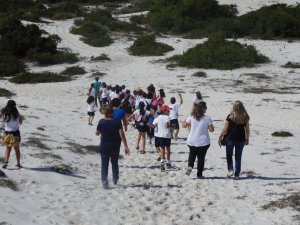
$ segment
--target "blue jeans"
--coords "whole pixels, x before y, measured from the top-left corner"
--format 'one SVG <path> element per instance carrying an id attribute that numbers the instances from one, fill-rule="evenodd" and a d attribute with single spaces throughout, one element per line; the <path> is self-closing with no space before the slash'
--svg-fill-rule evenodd
<path id="1" fill-rule="evenodd" d="M 239 175 L 241 171 L 241 162 L 242 154 L 245 143 L 245 141 L 233 141 L 227 140 L 226 147 L 226 155 L 227 161 L 228 171 L 234 170 L 233 165 L 233 158 L 232 160 L 233 152 L 234 147 L 235 149 L 235 176 L 239 176 Z"/>
<path id="2" fill-rule="evenodd" d="M 119 178 L 119 168 L 118 163 L 120 148 L 120 144 L 112 144 L 110 145 L 100 146 L 101 164 L 101 180 L 103 184 L 107 184 L 108 182 L 108 178 L 107 180 L 108 175 L 109 161 L 111 161 L 113 178 L 114 182 L 117 182 Z"/>

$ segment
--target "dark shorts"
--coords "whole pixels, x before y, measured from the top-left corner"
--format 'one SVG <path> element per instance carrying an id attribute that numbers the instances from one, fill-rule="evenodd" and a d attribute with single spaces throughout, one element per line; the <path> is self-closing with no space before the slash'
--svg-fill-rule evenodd
<path id="1" fill-rule="evenodd" d="M 159 146 L 162 147 L 170 147 L 171 145 L 171 139 L 169 138 L 164 138 L 160 137 L 158 138 L 159 140 Z"/>
<path id="2" fill-rule="evenodd" d="M 101 104 L 105 104 L 104 105 L 108 104 L 108 98 L 102 98 L 101 100 Z"/>
<path id="3" fill-rule="evenodd" d="M 179 129 L 179 124 L 178 119 L 173 119 L 171 120 L 170 121 L 170 126 L 175 129 Z"/>
<path id="4" fill-rule="evenodd" d="M 87 112 L 87 115 L 91 116 L 95 116 L 95 112 Z"/>
<path id="5" fill-rule="evenodd" d="M 157 137 L 155 137 L 155 147 L 160 147 L 159 142 L 159 138 Z"/>

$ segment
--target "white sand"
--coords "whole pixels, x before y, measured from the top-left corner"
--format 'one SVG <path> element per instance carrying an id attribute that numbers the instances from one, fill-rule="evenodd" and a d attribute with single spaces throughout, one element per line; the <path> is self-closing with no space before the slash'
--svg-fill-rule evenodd
<path id="1" fill-rule="evenodd" d="M 167 70 L 165 63 L 154 63 L 155 60 L 167 57 L 137 57 L 128 55 L 127 50 L 133 40 L 117 39 L 113 45 L 103 48 L 94 48 L 79 41 L 79 37 L 68 32 L 74 20 L 61 21 L 41 26 L 49 32 L 58 34 L 62 39 L 61 47 L 67 47 L 84 58 L 78 65 L 85 67 L 89 73 L 70 82 L 62 83 L 34 84 L 16 85 L 4 80 L 0 81 L 0 87 L 5 88 L 17 94 L 14 98 L 18 105 L 29 107 L 18 108 L 26 118 L 21 128 L 22 138 L 22 159 L 23 169 L 15 171 L 15 156 L 11 155 L 9 167 L 5 172 L 10 179 L 15 181 L 19 189 L 17 192 L 1 187 L 0 203 L 1 201 L 0 223 L 16 225 L 46 224 L 73 224 L 77 225 L 106 224 L 251 224 L 300 224 L 294 217 L 298 214 L 290 208 L 279 209 L 275 211 L 261 210 L 263 205 L 298 191 L 300 187 L 299 148 L 300 123 L 299 80 L 300 70 L 287 69 L 279 67 L 289 61 L 299 62 L 300 42 L 281 41 L 239 40 L 243 43 L 252 44 L 271 59 L 271 63 L 251 68 L 244 68 L 231 71 L 205 70 L 208 78 L 198 78 L 191 76 L 196 70 L 181 68 Z M 87 125 L 86 107 L 86 92 L 93 79 L 89 76 L 94 70 L 107 73 L 101 80 L 113 84 L 124 84 L 131 90 L 138 86 L 145 87 L 152 83 L 158 88 L 165 88 L 168 99 L 179 91 L 183 92 L 184 103 L 180 110 L 180 120 L 184 120 L 189 114 L 195 91 L 200 89 L 208 105 L 207 113 L 214 120 L 215 132 L 211 136 L 212 143 L 207 155 L 204 174 L 207 180 L 196 180 L 196 168 L 188 178 L 184 173 L 187 166 L 188 148 L 184 139 L 188 134 L 187 130 L 181 129 L 179 134 L 180 140 L 172 144 L 172 162 L 181 170 L 164 172 L 159 171 L 153 146 L 146 145 L 147 155 L 140 155 L 134 149 L 137 132 L 132 128 L 126 133 L 132 155 L 120 160 L 120 180 L 118 186 L 111 185 L 111 190 L 103 190 L 100 180 L 100 158 L 98 154 L 75 154 L 68 142 L 80 145 L 99 145 L 99 138 L 94 135 L 96 126 L 91 127 Z M 238 99 L 243 101 L 251 117 L 251 132 L 250 145 L 245 147 L 242 164 L 242 177 L 240 181 L 226 180 L 227 173 L 224 147 L 220 149 L 217 142 L 223 123 L 233 101 Z M 174 37 L 164 37 L 157 40 L 173 46 L 175 50 L 166 55 L 178 54 L 201 42 L 201 40 L 186 40 Z M 78 169 L 75 173 L 69 176 L 51 172 L 48 167 L 63 163 Z M 257 8 L 264 4 L 275 3 L 270 1 L 225 1 L 221 3 L 237 3 L 240 9 L 247 11 L 250 7 Z M 49 71 L 60 72 L 69 64 L 49 67 L 30 67 L 32 71 Z M 91 56 L 97 56 L 103 53 L 107 54 L 113 61 L 94 63 L 89 62 Z M 30 138 L 38 138 L 52 150 L 44 150 L 36 146 L 29 145 Z M 244 89 L 263 88 L 277 91 L 281 93 L 245 93 Z M 286 138 L 272 137 L 271 133 L 281 130 L 290 132 L 295 136 Z M 49 157 L 42 159 L 34 157 L 35 153 L 51 153 L 61 156 L 62 160 Z M 267 75 L 269 79 L 259 79 L 252 76 L 242 76 L 246 73 L 258 73 Z M 6 98 L 0 97 L 1 108 L 7 102 Z M 94 125 L 101 117 L 99 113 L 95 117 Z M 4 156 L 4 146 L 2 146 L 2 156 Z M 237 86 L 236 81 L 244 82 Z M 292 3 L 297 1 L 280 1 Z M 38 130 L 41 126 L 45 131 Z"/>

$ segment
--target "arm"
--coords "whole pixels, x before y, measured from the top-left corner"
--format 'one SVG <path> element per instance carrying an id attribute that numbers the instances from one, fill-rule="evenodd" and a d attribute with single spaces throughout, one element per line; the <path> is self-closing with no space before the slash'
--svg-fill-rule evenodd
<path id="1" fill-rule="evenodd" d="M 119 134 L 123 143 L 125 147 L 124 151 L 125 149 L 125 154 L 128 155 L 130 154 L 130 151 L 128 147 L 126 137 L 124 133 L 123 129 L 119 129 Z"/>
<path id="2" fill-rule="evenodd" d="M 219 144 L 220 144 L 227 132 L 229 127 L 229 122 L 226 120 L 223 128 L 219 137 L 219 142 L 218 140 Z"/>
<path id="3" fill-rule="evenodd" d="M 127 122 L 125 116 L 122 118 L 122 121 L 125 131 L 127 131 Z"/>
<path id="4" fill-rule="evenodd" d="M 190 125 L 191 124 L 185 121 L 182 122 L 182 127 L 184 128 L 188 128 Z"/>
<path id="5" fill-rule="evenodd" d="M 183 99 L 181 93 L 179 93 L 180 101 L 180 105 L 184 104 L 183 103 Z"/>
<path id="6" fill-rule="evenodd" d="M 250 130 L 249 122 L 247 122 L 246 125 L 246 140 L 245 144 L 248 145 L 249 144 Z"/>
<path id="7" fill-rule="evenodd" d="M 19 120 L 19 124 L 22 124 L 24 119 L 24 116 L 20 115 Z"/>
<path id="8" fill-rule="evenodd" d="M 131 115 L 127 118 L 126 123 L 127 125 L 128 121 L 130 121 L 135 115 L 136 114 L 133 114 Z"/>
<path id="9" fill-rule="evenodd" d="M 96 130 L 95 134 L 97 135 L 95 136 L 100 136 L 101 134 L 100 130 Z"/>
<path id="10" fill-rule="evenodd" d="M 209 125 L 208 124 L 208 129 L 210 132 L 214 132 L 214 128 L 213 124 Z"/>

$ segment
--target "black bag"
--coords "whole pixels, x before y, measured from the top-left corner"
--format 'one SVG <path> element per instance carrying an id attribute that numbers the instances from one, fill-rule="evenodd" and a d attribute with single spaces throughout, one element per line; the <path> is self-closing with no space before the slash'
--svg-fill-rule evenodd
<path id="1" fill-rule="evenodd" d="M 233 132 L 237 127 L 237 124 L 232 131 L 231 131 L 229 135 L 226 135 L 229 133 L 226 133 L 220 143 L 221 143 L 222 146 L 226 146 L 227 140 L 227 139 Z"/>

